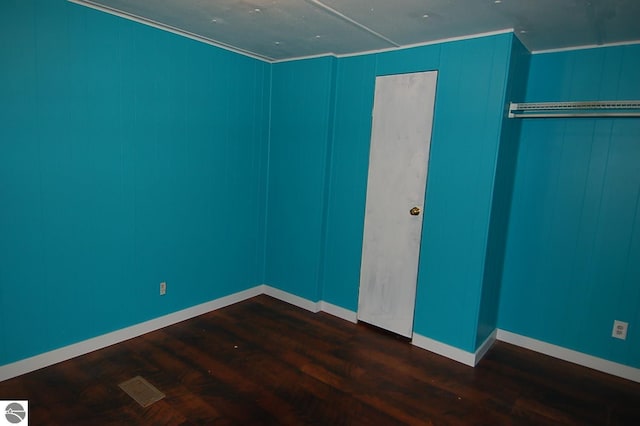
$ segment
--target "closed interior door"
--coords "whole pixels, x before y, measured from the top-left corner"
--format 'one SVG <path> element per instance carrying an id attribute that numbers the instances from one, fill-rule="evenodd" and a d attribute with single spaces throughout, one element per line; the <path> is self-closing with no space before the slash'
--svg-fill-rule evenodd
<path id="1" fill-rule="evenodd" d="M 412 337 L 419 255 L 433 113 L 434 107 L 437 71 L 381 76 L 376 78 L 365 216 L 358 310 L 358 319 L 406 337 Z"/>

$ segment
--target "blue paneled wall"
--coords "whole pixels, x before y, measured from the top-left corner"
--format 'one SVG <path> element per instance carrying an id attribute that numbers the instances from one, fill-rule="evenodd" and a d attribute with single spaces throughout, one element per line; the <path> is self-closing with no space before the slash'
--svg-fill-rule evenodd
<path id="1" fill-rule="evenodd" d="M 268 133 L 268 64 L 59 0 L 22 0 L 0 2 L 0 211 L 0 365 L 57 348 L 252 287 L 262 279 L 263 220 L 253 207 L 264 204 L 265 144 Z M 168 296 L 159 297 L 159 282 L 168 282 Z"/>
<path id="2" fill-rule="evenodd" d="M 518 152 L 521 124 L 521 120 L 503 119 L 501 134 L 501 140 L 496 161 L 496 168 L 488 234 L 484 269 L 483 274 L 483 283 L 477 331 L 476 345 L 481 344 L 497 327 L 498 310 L 510 209 L 513 190 L 513 184 Z M 514 38 L 511 50 L 510 63 L 506 96 L 506 101 L 517 101 L 525 98 L 526 85 L 528 75 L 530 54 L 518 39 Z"/>
<path id="3" fill-rule="evenodd" d="M 316 59 L 288 62 L 277 64 L 273 66 L 272 91 L 271 126 L 269 146 L 269 164 L 267 218 L 265 282 L 293 294 L 314 301 L 320 300 L 320 266 L 323 253 L 324 199 L 330 124 L 334 58 L 324 57 Z"/>
<path id="4" fill-rule="evenodd" d="M 327 229 L 327 245 L 323 291 L 324 300 L 353 310 L 357 310 L 357 303 L 373 93 L 376 75 L 433 70 L 439 70 L 430 160 L 414 328 L 416 332 L 471 352 L 488 336 L 477 337 L 488 232 L 512 43 L 512 34 L 495 36 L 378 54 L 339 59 L 336 80 L 336 117 L 333 132 L 333 147 Z M 499 278 L 493 284 L 495 292 L 492 308 L 497 313 Z"/>
<path id="5" fill-rule="evenodd" d="M 512 34 L 495 36 L 442 45 L 431 154 L 428 179 L 416 309 L 415 332 L 473 353 L 479 344 L 477 336 L 490 217 L 503 115 L 512 39 Z"/>
<path id="6" fill-rule="evenodd" d="M 528 119 L 523 122 L 515 180 L 499 316 L 500 328 L 574 350 L 635 367 L 640 367 L 640 220 L 640 119 Z M 551 101 L 640 99 L 640 44 L 532 56 L 527 92 L 527 101 Z M 611 338 L 614 319 L 630 322 L 627 341 Z"/>
<path id="7" fill-rule="evenodd" d="M 640 45 L 539 55 L 531 57 L 512 33 L 382 53 L 339 58 L 328 57 L 268 64 L 59 0 L 15 0 L 0 3 L 0 239 L 0 365 L 55 349 L 264 283 L 306 299 L 326 302 L 355 312 L 357 306 L 372 106 L 376 75 L 439 70 L 416 305 L 415 332 L 471 353 L 497 328 L 640 368 L 640 287 L 640 176 L 638 119 L 504 120 L 507 101 L 525 99 L 530 101 L 640 98 Z M 610 339 L 613 319 L 631 323 L 627 342 Z M 158 296 L 159 281 L 168 281 L 168 296 Z"/>
<path id="8" fill-rule="evenodd" d="M 366 192 L 375 75 L 376 55 L 366 55 L 339 59 L 336 70 L 335 87 L 335 118 L 331 136 L 332 149 L 331 167 L 328 171 L 329 175 L 325 253 L 323 266 L 322 300 L 353 311 L 357 310 Z"/>
<path id="9" fill-rule="evenodd" d="M 489 225 L 513 37 L 509 34 L 378 54 L 333 60 L 326 58 L 277 64 L 274 68 L 271 130 L 267 246 L 267 282 L 302 297 L 324 301 L 356 311 L 364 215 L 372 105 L 376 75 L 433 70 L 439 71 L 426 207 L 415 323 L 417 332 L 471 352 L 494 330 L 499 290 L 499 275 L 492 284 L 493 298 L 487 298 L 493 311 L 491 332 L 478 333 Z"/>

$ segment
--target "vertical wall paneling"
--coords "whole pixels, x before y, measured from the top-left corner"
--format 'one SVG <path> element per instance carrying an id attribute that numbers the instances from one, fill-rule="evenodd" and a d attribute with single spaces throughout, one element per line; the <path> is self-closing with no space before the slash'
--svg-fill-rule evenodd
<path id="1" fill-rule="evenodd" d="M 591 355 L 634 367 L 640 367 L 640 330 L 637 326 L 640 309 L 640 237 L 639 224 L 640 186 L 639 145 L 640 120 L 636 119 L 581 119 L 523 120 L 511 212 L 499 315 L 500 328 Z M 637 77 L 637 69 L 640 64 L 640 45 L 624 46 L 536 55 L 532 55 L 526 101 L 559 101 L 601 99 L 640 99 L 640 81 Z M 630 322 L 627 340 L 623 341 L 610 337 L 614 319 Z"/>
<path id="2" fill-rule="evenodd" d="M 520 43 L 508 34 L 345 58 L 318 58 L 271 65 L 60 0 L 1 1 L 0 7 L 0 147 L 0 364 L 5 364 L 239 291 L 264 282 L 309 300 L 321 300 L 355 311 L 357 304 L 374 83 L 376 75 L 439 70 L 416 303 L 415 332 L 472 353 L 497 325 L 508 331 L 634 367 L 640 367 L 640 216 L 639 120 L 633 119 L 528 120 L 504 122 L 504 103 L 524 95 L 522 88 L 527 67 L 526 101 L 640 98 L 640 45 L 633 45 L 535 55 L 529 60 Z M 626 342 L 610 338 L 614 318 L 631 323 Z M 158 282 L 168 281 L 168 296 L 158 297 Z"/>
<path id="3" fill-rule="evenodd" d="M 327 249 L 327 244 L 329 224 L 329 207 L 332 179 L 333 166 L 332 162 L 333 158 L 334 132 L 336 116 L 336 95 L 337 87 L 336 83 L 337 67 L 337 60 L 332 57 L 331 64 L 331 72 L 330 93 L 328 105 L 327 142 L 325 154 L 325 167 L 324 179 L 322 189 L 322 222 L 320 248 L 319 252 L 320 254 L 318 264 L 317 293 L 320 300 L 324 300 L 325 272 Z"/>
<path id="4" fill-rule="evenodd" d="M 37 70 L 36 57 L 33 53 L 36 47 L 36 36 L 35 25 L 20 25 L 24 21 L 33 21 L 35 16 L 35 5 L 31 2 L 3 2 L 0 6 L 0 61 L 4 64 L 11 63 L 15 66 L 0 66 L 0 74 L 4 83 L 0 85 L 0 170 L 0 236 L 0 245 L 2 252 L 0 263 L 0 301 L 2 308 L 0 312 L 0 365 L 7 361 L 13 333 L 13 320 L 19 313 L 22 307 L 13 300 L 22 300 L 26 294 L 30 294 L 29 303 L 30 308 L 40 312 L 46 312 L 47 296 L 36 290 L 44 280 L 44 269 L 31 266 L 41 264 L 44 255 L 42 226 L 43 206 L 40 196 L 41 171 L 39 167 L 40 157 L 37 128 L 34 124 L 36 107 L 36 87 L 34 83 Z M 28 340 L 23 343 L 20 353 L 36 353 L 39 349 L 37 340 Z M 20 187 L 7 184 L 12 180 L 22 182 Z M 12 288 L 10 283 L 20 281 L 20 288 Z M 8 142 L 19 138 L 23 139 L 20 144 Z"/>
<path id="5" fill-rule="evenodd" d="M 266 234 L 269 215 L 267 207 L 268 205 L 268 198 L 270 162 L 270 138 L 271 106 L 272 68 L 270 65 L 265 72 L 257 72 L 258 76 L 263 79 L 261 86 L 261 100 L 259 116 L 267 118 L 262 121 L 262 127 L 256 130 L 261 141 L 260 166 L 260 170 L 259 199 L 257 205 L 253 206 L 254 213 L 259 220 L 258 225 L 258 239 L 259 243 L 256 248 L 256 255 L 258 259 L 259 266 L 258 283 L 265 283 L 266 269 L 266 247 L 267 239 Z"/>
<path id="6" fill-rule="evenodd" d="M 440 46 L 429 46 L 419 48 L 383 53 L 342 58 L 338 60 L 336 74 L 336 95 L 333 134 L 331 181 L 328 189 L 327 246 L 325 253 L 323 289 L 323 300 L 355 311 L 357 307 L 365 204 L 374 89 L 376 76 L 380 75 L 437 70 L 440 54 Z"/>
<path id="7" fill-rule="evenodd" d="M 328 234 L 323 291 L 324 300 L 354 309 L 357 305 L 358 266 L 360 261 L 368 150 L 374 78 L 378 75 L 439 69 L 444 82 L 438 84 L 431 160 L 424 222 L 429 232 L 423 235 L 416 315 L 416 332 L 470 351 L 475 350 L 483 266 L 495 164 L 500 133 L 511 36 L 506 35 L 491 38 L 438 45 L 381 54 L 339 59 L 337 71 L 336 111 L 329 206 Z M 476 233 L 479 242 L 472 246 L 467 243 L 467 237 Z M 460 290 L 451 292 L 452 280 Z M 459 114 L 459 108 L 465 104 L 464 114 Z M 484 182 L 480 189 L 478 182 Z"/>
<path id="8" fill-rule="evenodd" d="M 366 55 L 339 59 L 336 66 L 335 89 L 335 109 L 332 136 L 331 178 L 327 190 L 327 219 L 323 274 L 323 300 L 353 311 L 357 311 L 358 292 L 362 244 L 371 123 L 375 77 L 375 55 Z"/>
<path id="9" fill-rule="evenodd" d="M 269 145 L 269 162 L 268 215 L 265 252 L 266 259 L 265 282 L 282 290 L 313 301 L 318 301 L 320 296 L 318 285 L 323 233 L 324 191 L 328 145 L 333 77 L 333 58 L 325 57 L 315 59 L 278 63 L 273 66 L 270 140 Z"/>
<path id="10" fill-rule="evenodd" d="M 483 278 L 497 158 L 504 110 L 504 102 L 512 36 L 508 34 L 445 44 L 441 46 L 436 106 L 425 210 L 416 311 L 415 332 L 469 352 L 476 351 L 477 329 L 482 294 Z"/>
<path id="11" fill-rule="evenodd" d="M 26 0 L 0 2 L 0 80 L 0 236 L 0 364 L 5 364 L 83 340 L 255 286 L 261 281 L 260 263 L 262 238 L 259 230 L 261 218 L 261 184 L 269 95 L 263 88 L 270 65 L 61 0 Z M 160 280 L 168 282 L 167 296 L 158 296 Z"/>
<path id="12" fill-rule="evenodd" d="M 481 302 L 477 328 L 476 347 L 482 344 L 491 334 L 496 329 L 499 306 L 500 287 L 501 283 L 511 201 L 520 134 L 521 120 L 505 119 L 506 111 L 503 110 L 500 143 L 496 160 L 490 221 L 488 231 L 484 269 Z M 507 77 L 504 105 L 519 99 L 524 99 L 528 74 L 530 54 L 518 39 L 514 36 L 510 56 L 509 72 Z"/>
<path id="13" fill-rule="evenodd" d="M 486 38 L 348 58 L 338 59 L 336 81 L 336 104 L 327 227 L 327 246 L 324 266 L 323 299 L 349 309 L 356 309 L 360 262 L 374 83 L 376 75 L 433 70 L 439 71 L 429 176 L 426 201 L 416 308 L 415 332 L 471 352 L 476 350 L 480 309 L 484 297 L 493 313 L 484 315 L 494 327 L 499 288 L 495 281 L 486 293 L 482 291 L 491 205 L 501 133 L 512 36 L 508 34 Z"/>

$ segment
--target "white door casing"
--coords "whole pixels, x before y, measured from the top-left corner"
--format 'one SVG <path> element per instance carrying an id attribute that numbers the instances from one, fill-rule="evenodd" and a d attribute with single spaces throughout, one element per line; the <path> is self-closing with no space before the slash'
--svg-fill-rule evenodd
<path id="1" fill-rule="evenodd" d="M 365 216 L 358 310 L 358 320 L 380 327 L 406 337 L 412 337 L 417 278 L 428 163 L 435 96 L 437 71 L 381 76 L 376 78 Z M 414 206 L 421 210 L 418 215 L 409 214 Z"/>

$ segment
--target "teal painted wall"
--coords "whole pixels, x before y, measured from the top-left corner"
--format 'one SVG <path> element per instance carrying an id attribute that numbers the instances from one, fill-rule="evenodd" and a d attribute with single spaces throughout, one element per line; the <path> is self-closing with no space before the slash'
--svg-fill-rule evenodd
<path id="1" fill-rule="evenodd" d="M 512 40 L 512 34 L 495 36 L 447 44 L 442 46 L 428 181 L 416 306 L 415 332 L 470 352 L 477 349 L 477 334 L 494 183 L 501 130 Z"/>
<path id="2" fill-rule="evenodd" d="M 496 327 L 639 368 L 640 273 L 638 119 L 504 120 L 505 102 L 526 97 L 526 101 L 639 98 L 639 45 L 539 55 L 529 56 L 517 39 L 508 34 L 356 57 L 311 59 L 270 65 L 59 0 L 25 0 L 0 3 L 0 60 L 0 114 L 0 365 L 112 331 L 242 290 L 263 282 L 312 301 L 322 300 L 355 311 L 357 304 L 374 83 L 376 75 L 431 70 L 439 70 L 416 307 L 415 332 L 472 353 Z M 613 319 L 631 322 L 627 342 L 610 338 Z M 168 281 L 168 296 L 158 297 L 158 283 Z"/>
<path id="3" fill-rule="evenodd" d="M 336 69 L 335 117 L 331 135 L 332 151 L 328 195 L 325 256 L 323 265 L 324 277 L 322 284 L 323 300 L 353 311 L 357 310 L 358 295 L 368 168 L 371 121 L 376 75 L 433 70 L 439 68 L 440 46 L 430 46 L 376 54 L 339 58 Z"/>
<path id="4" fill-rule="evenodd" d="M 270 65 L 60 0 L 18 0 L 0 2 L 0 213 L 0 365 L 109 332 L 251 287 L 262 281 L 263 217 L 254 207 L 264 202 L 265 163 L 269 100 Z M 159 282 L 168 281 L 168 296 L 158 296 Z"/>
<path id="5" fill-rule="evenodd" d="M 366 188 L 373 93 L 376 75 L 433 70 L 439 70 L 428 180 L 414 329 L 418 333 L 469 351 L 475 351 L 482 293 L 484 266 L 491 207 L 512 43 L 512 34 L 496 36 L 370 55 L 339 59 L 336 70 L 335 120 L 331 135 L 332 150 L 326 232 L 326 254 L 324 262 L 323 300 L 351 310 L 357 310 L 357 302 Z M 493 310 L 497 311 L 498 289 L 494 285 Z"/>
<path id="6" fill-rule="evenodd" d="M 499 315 L 500 328 L 557 345 L 638 368 L 640 364 L 640 228 L 640 119 L 561 119 L 523 120 L 511 212 Z M 578 51 L 532 55 L 527 92 L 527 101 L 560 101 L 606 99 L 640 99 L 640 44 Z M 627 341 L 611 338 L 614 319 L 630 322 Z"/>
<path id="7" fill-rule="evenodd" d="M 481 298 L 476 340 L 476 347 L 482 344 L 497 328 L 500 294 L 509 217 L 521 127 L 521 120 L 503 119 L 496 168 L 492 201 Z M 508 102 L 524 99 L 526 88 L 529 66 L 530 53 L 515 36 L 511 49 L 508 79 L 503 117 L 507 115 Z"/>
<path id="8" fill-rule="evenodd" d="M 321 294 L 320 284 L 325 216 L 325 190 L 330 143 L 334 59 L 329 57 L 315 59 L 278 63 L 273 66 L 271 117 L 271 127 L 269 143 L 269 171 L 265 255 L 266 261 L 265 282 L 282 290 L 313 301 L 319 301 Z"/>
<path id="9" fill-rule="evenodd" d="M 355 312 L 357 307 L 364 218 L 372 110 L 375 79 L 376 55 L 366 55 L 338 59 L 335 80 L 335 117 L 331 133 L 332 151 L 329 174 L 325 248 L 323 268 L 322 300 Z"/>

